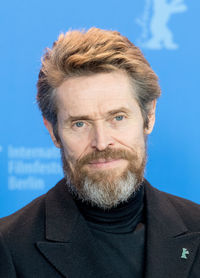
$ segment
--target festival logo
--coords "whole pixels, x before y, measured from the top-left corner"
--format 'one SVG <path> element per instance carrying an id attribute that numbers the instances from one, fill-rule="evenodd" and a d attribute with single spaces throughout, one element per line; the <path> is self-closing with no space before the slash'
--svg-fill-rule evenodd
<path id="1" fill-rule="evenodd" d="M 168 23 L 170 19 L 173 14 L 182 13 L 186 11 L 187 7 L 183 0 L 145 0 L 145 4 L 143 14 L 140 18 L 136 19 L 137 24 L 141 26 L 142 30 L 141 36 L 138 40 L 138 45 L 141 47 L 151 49 L 155 49 L 155 50 L 164 48 L 173 50 L 179 48 L 178 44 L 174 41 L 173 32 L 169 29 Z"/>

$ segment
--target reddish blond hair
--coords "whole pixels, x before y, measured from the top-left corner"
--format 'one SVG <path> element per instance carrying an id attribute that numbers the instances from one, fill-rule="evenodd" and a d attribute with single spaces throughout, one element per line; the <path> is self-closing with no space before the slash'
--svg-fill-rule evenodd
<path id="1" fill-rule="evenodd" d="M 48 49 L 42 59 L 42 64 L 37 85 L 38 90 L 37 97 L 37 101 L 44 117 L 53 124 L 55 136 L 57 137 L 57 110 L 55 94 L 56 88 L 60 86 L 67 78 L 95 74 L 95 73 L 110 72 L 117 70 L 121 70 L 127 73 L 134 88 L 136 93 L 136 98 L 141 109 L 144 120 L 144 126 L 148 127 L 148 116 L 150 104 L 159 97 L 161 92 L 158 82 L 158 78 L 143 55 L 139 48 L 138 48 L 125 37 L 118 32 L 92 28 L 87 31 L 69 31 L 65 34 L 61 34 L 56 42 L 54 42 L 52 49 Z"/>

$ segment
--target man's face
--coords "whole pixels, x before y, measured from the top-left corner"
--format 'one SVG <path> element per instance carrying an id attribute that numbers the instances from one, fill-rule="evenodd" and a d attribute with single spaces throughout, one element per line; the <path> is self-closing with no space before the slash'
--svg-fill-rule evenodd
<path id="1" fill-rule="evenodd" d="M 117 205 L 118 203 L 127 199 L 142 181 L 145 164 L 146 153 L 145 152 L 145 136 L 151 132 L 154 122 L 154 109 L 152 109 L 148 130 L 143 128 L 143 118 L 138 104 L 134 97 L 135 92 L 131 86 L 127 75 L 120 71 L 109 73 L 103 73 L 67 79 L 57 90 L 56 95 L 58 111 L 57 115 L 59 142 L 55 140 L 51 124 L 46 122 L 47 129 L 48 128 L 56 146 L 61 148 L 64 172 L 69 180 L 71 190 L 77 194 L 81 198 L 89 201 L 105 208 Z"/>

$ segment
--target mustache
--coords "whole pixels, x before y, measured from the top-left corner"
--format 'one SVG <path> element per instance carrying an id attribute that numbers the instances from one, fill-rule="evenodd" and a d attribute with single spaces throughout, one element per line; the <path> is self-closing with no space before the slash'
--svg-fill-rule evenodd
<path id="1" fill-rule="evenodd" d="M 76 165 L 79 167 L 81 167 L 92 162 L 93 161 L 100 159 L 122 159 L 129 160 L 129 161 L 137 159 L 137 155 L 136 152 L 133 151 L 131 152 L 127 150 L 121 149 L 112 149 L 108 148 L 102 151 L 95 151 L 86 155 L 78 160 L 77 159 Z"/>

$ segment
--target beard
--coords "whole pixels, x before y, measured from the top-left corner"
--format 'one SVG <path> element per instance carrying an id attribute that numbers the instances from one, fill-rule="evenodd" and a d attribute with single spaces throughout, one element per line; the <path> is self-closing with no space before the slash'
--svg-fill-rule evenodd
<path id="1" fill-rule="evenodd" d="M 102 151 L 95 151 L 86 155 L 80 159 L 73 163 L 73 171 L 70 165 L 71 157 L 66 158 L 63 145 L 61 147 L 61 154 L 64 174 L 66 179 L 69 192 L 76 198 L 84 202 L 88 202 L 92 205 L 105 209 L 109 209 L 115 207 L 119 204 L 128 200 L 130 196 L 139 189 L 143 181 L 145 165 L 146 165 L 146 147 L 144 150 L 140 150 L 140 157 L 136 151 L 130 151 L 122 149 L 114 149 L 108 148 Z M 98 170 L 94 171 L 86 168 L 88 164 L 99 159 L 123 159 L 128 161 L 128 164 L 124 170 L 120 172 L 119 168 Z"/>

